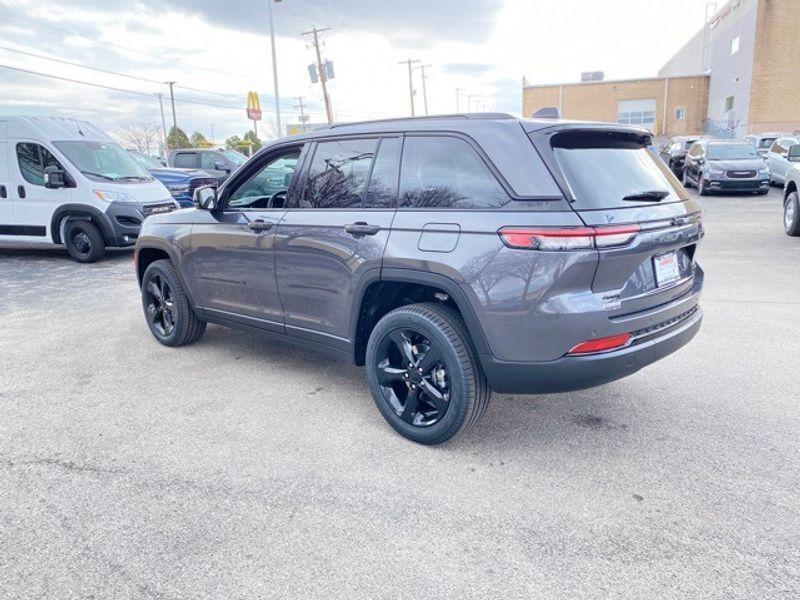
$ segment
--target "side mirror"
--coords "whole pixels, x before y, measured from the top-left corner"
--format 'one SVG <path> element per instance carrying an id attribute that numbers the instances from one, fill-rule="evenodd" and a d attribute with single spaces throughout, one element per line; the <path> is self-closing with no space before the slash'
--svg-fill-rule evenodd
<path id="1" fill-rule="evenodd" d="M 788 161 L 793 162 L 800 162 L 800 144 L 795 144 L 790 147 L 788 151 L 787 156 Z"/>
<path id="2" fill-rule="evenodd" d="M 45 187 L 49 189 L 56 189 L 65 187 L 65 176 L 63 171 L 58 166 L 49 166 L 45 168 L 43 176 Z"/>
<path id="3" fill-rule="evenodd" d="M 221 161 L 216 161 L 214 164 L 214 169 L 217 170 L 224 171 L 229 174 L 230 174 L 231 170 L 230 168 L 225 162 Z"/>
<path id="4" fill-rule="evenodd" d="M 200 209 L 212 211 L 218 207 L 217 189 L 213 186 L 203 186 L 195 189 L 193 196 L 193 201 L 195 206 Z"/>

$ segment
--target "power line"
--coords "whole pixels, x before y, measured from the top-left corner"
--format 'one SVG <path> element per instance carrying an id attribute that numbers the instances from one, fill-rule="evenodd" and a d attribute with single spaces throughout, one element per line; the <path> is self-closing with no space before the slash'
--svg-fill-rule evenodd
<path id="1" fill-rule="evenodd" d="M 62 32 L 71 36 L 76 36 L 93 42 L 97 44 L 98 40 L 75 31 L 55 26 L 51 23 L 47 23 L 40 21 L 5 10 L 0 9 L 0 13 L 15 19 L 32 23 L 48 29 Z M 229 72 L 177 60 L 169 60 L 173 64 L 181 65 L 195 69 L 199 69 L 220 74 L 246 79 L 250 79 L 250 77 L 239 73 Z M 143 51 L 107 41 L 101 41 L 104 47 L 108 46 L 144 56 L 158 61 L 162 63 L 166 60 L 163 58 Z"/>

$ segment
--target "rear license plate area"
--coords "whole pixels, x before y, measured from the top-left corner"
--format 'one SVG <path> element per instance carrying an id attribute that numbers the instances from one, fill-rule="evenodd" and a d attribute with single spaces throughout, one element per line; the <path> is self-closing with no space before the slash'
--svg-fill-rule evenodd
<path id="1" fill-rule="evenodd" d="M 680 268 L 677 254 L 675 251 L 659 255 L 653 257 L 654 272 L 657 287 L 662 287 L 670 284 L 680 279 Z"/>

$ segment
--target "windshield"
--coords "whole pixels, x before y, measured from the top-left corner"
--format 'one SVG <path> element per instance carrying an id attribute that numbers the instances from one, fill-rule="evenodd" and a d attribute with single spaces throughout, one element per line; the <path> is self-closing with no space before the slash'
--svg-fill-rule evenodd
<path id="1" fill-rule="evenodd" d="M 707 147 L 707 158 L 710 160 L 739 160 L 761 158 L 756 149 L 751 144 L 745 143 L 723 143 L 719 144 L 710 143 Z"/>
<path id="2" fill-rule="evenodd" d="M 247 161 L 247 157 L 235 151 L 231 150 L 224 150 L 223 153 L 228 160 L 236 166 L 239 166 L 243 164 Z"/>
<path id="3" fill-rule="evenodd" d="M 158 161 L 139 152 L 130 150 L 129 152 L 130 154 L 138 164 L 147 170 L 162 169 L 163 167 Z"/>
<path id="4" fill-rule="evenodd" d="M 85 175 L 94 180 L 131 180 L 150 181 L 151 179 L 148 173 L 126 150 L 116 143 L 81 141 L 62 141 L 53 143 L 59 151 L 78 169 Z"/>
<path id="5" fill-rule="evenodd" d="M 639 203 L 656 203 L 663 204 L 687 199 L 688 195 L 663 161 L 629 136 L 564 134 L 553 139 L 553 151 L 575 199 L 574 206 L 578 209 L 620 208 L 635 206 Z"/>

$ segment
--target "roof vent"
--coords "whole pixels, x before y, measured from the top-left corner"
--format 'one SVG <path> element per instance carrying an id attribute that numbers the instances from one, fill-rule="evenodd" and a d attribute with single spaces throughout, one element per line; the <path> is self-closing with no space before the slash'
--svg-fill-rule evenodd
<path id="1" fill-rule="evenodd" d="M 560 119 L 560 110 L 556 107 L 542 107 L 532 114 L 532 118 L 549 119 Z"/>

